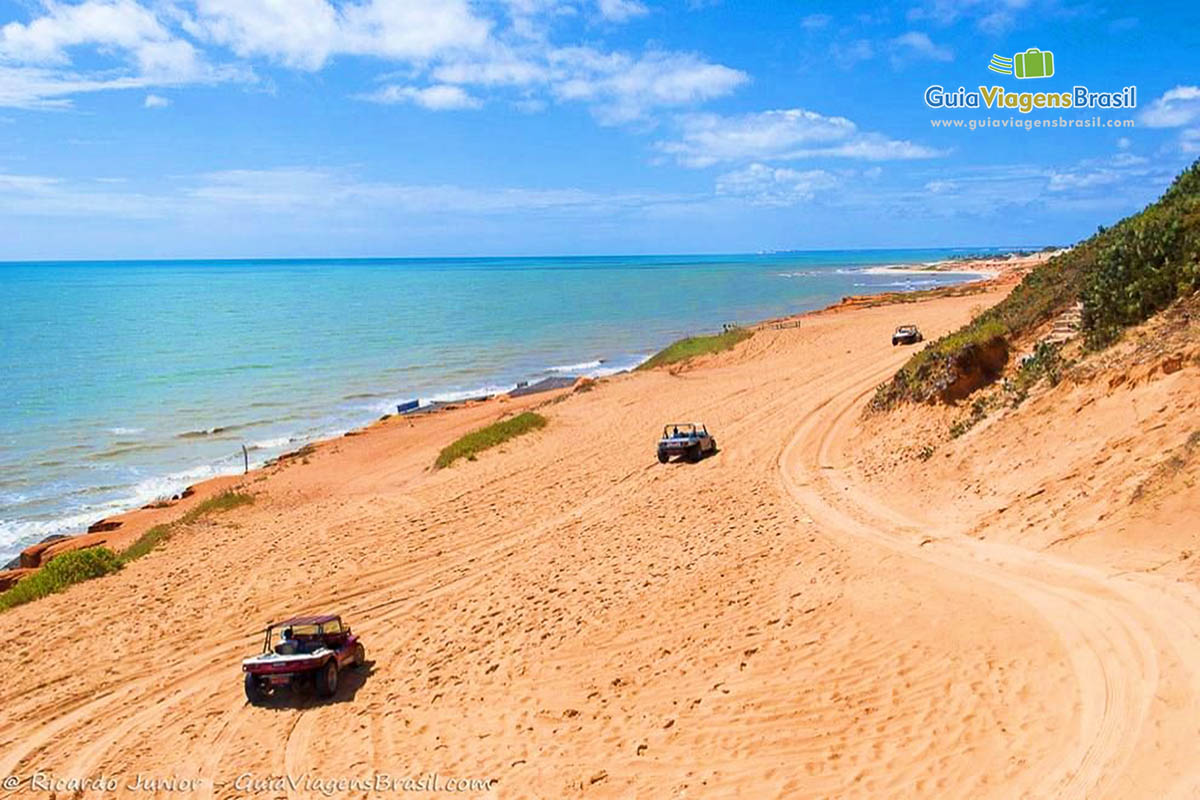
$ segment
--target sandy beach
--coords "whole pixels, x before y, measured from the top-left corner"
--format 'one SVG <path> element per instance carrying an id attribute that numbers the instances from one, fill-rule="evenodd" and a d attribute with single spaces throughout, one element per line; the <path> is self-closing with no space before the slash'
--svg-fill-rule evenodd
<path id="1" fill-rule="evenodd" d="M 1200 800 L 1200 77 L 1200 5 L 906 0 L 898 4 L 597 0 L 16 0 L 0 10 L 0 641 L 0 800 Z"/>
<path id="2" fill-rule="evenodd" d="M 307 455 L 198 491 L 196 498 L 231 486 L 254 495 L 254 504 L 196 522 L 123 571 L 5 613 L 10 642 L 0 658 L 9 679 L 0 704 L 0 774 L 31 774 L 196 780 L 187 797 L 239 797 L 255 794 L 239 779 L 288 776 L 326 779 L 417 776 L 490 779 L 494 797 L 1078 797 L 1189 796 L 1200 788 L 1195 732 L 1200 713 L 1200 596 L 1196 591 L 1196 493 L 1164 491 L 1130 503 L 1130 491 L 1193 432 L 1200 373 L 1194 351 L 1170 372 L 1148 363 L 1061 386 L 919 461 L 906 437 L 944 420 L 945 410 L 914 408 L 889 421 L 862 414 L 870 395 L 912 352 L 888 341 L 894 324 L 913 321 L 932 340 L 1001 298 L 1012 283 L 998 282 L 970 294 L 804 315 L 794 327 L 762 326 L 736 349 L 677 368 L 613 376 L 586 393 L 561 392 L 481 403 L 416 419 L 393 417 L 360 434 L 322 443 Z M 365 641 L 370 668 L 351 674 L 333 703 L 308 698 L 263 708 L 245 703 L 238 663 L 257 649 L 263 624 L 292 613 L 338 611 Z M 431 468 L 439 449 L 467 431 L 527 407 L 546 415 L 548 427 L 440 471 Z M 718 436 L 721 452 L 697 464 L 655 462 L 653 445 L 663 422 L 701 420 Z M 144 512 L 122 535 L 182 513 L 179 505 Z M 277 783 L 264 796 L 309 797 L 318 791 Z M 1189 480 L 1191 466 L 1161 481 Z"/>
<path id="3" fill-rule="evenodd" d="M 1022 274 L 1035 266 L 1064 251 L 1060 249 L 1024 254 L 1015 253 L 993 256 L 973 256 L 965 258 L 939 261 L 918 265 L 893 265 L 865 268 L 865 272 L 874 274 L 917 275 L 935 273 L 946 275 L 978 276 L 984 279 L 993 279 L 1016 273 Z"/>

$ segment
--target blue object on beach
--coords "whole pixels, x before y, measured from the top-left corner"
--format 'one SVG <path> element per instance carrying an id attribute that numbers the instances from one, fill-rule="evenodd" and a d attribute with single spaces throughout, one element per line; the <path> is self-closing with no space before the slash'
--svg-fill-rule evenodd
<path id="1" fill-rule="evenodd" d="M 419 407 L 419 400 L 412 400 L 397 405 L 397 410 L 398 414 L 405 414 L 415 410 Z"/>

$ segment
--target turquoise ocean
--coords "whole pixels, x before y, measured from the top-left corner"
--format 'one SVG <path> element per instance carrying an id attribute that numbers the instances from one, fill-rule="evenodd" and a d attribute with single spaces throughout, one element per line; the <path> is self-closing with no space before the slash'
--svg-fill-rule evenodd
<path id="1" fill-rule="evenodd" d="M 966 279 L 962 274 L 873 274 L 869 267 L 938 261 L 966 252 L 942 249 L 798 252 L 765 255 L 518 258 L 181 261 L 0 263 L 0 564 L 47 535 L 79 532 L 101 517 L 163 498 L 211 475 L 241 472 L 243 443 L 254 465 L 311 440 L 333 436 L 395 410 L 397 402 L 447 400 L 504 390 L 553 375 L 603 375 L 630 368 L 676 337 L 718 330 L 726 322 L 747 322 L 821 307 L 850 294 L 926 288 Z"/>

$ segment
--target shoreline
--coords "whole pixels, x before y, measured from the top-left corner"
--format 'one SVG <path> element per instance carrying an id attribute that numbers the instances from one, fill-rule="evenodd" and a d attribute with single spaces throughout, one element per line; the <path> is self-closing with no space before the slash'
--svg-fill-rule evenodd
<path id="1" fill-rule="evenodd" d="M 500 386 L 491 381 L 484 390 L 434 393 L 433 399 L 417 398 L 423 404 L 409 414 L 390 412 L 346 430 L 334 431 L 309 439 L 295 438 L 289 440 L 290 449 L 250 465 L 248 472 L 221 472 L 185 486 L 170 496 L 132 502 L 130 507 L 100 516 L 84 530 L 76 533 L 56 533 L 21 548 L 0 572 L 0 591 L 57 555 L 71 550 L 104 545 L 121 550 L 151 527 L 170 522 L 204 500 L 261 475 L 302 450 L 323 448 L 349 437 L 363 436 L 392 419 L 430 418 L 472 407 L 512 402 L 511 409 L 535 407 L 572 391 L 568 385 L 556 385 L 538 390 L 537 385 L 546 381 L 573 382 L 585 376 L 601 380 L 633 371 L 636 365 L 622 368 L 582 371 L 576 375 L 558 371 L 566 367 L 550 367 L 543 371 L 551 374 L 532 385 L 518 383 L 505 391 L 489 391 Z M 1002 256 L 981 259 L 996 266 L 989 269 L 942 269 L 940 265 L 959 266 L 965 261 L 951 260 L 921 267 L 903 266 L 862 267 L 861 271 L 868 274 L 926 274 L 934 272 L 975 278 L 944 286 L 849 295 L 827 306 L 747 323 L 749 330 L 795 321 L 814 315 L 899 302 L 911 302 L 964 292 L 985 291 L 993 284 L 1015 274 L 1022 274 L 1042 259 L 1036 256 Z M 604 358 L 568 366 L 606 365 Z M 83 516 L 83 512 L 69 512 L 72 518 Z M 542 402 L 521 402 L 543 396 Z M 196 466 L 181 473 L 201 469 Z"/>

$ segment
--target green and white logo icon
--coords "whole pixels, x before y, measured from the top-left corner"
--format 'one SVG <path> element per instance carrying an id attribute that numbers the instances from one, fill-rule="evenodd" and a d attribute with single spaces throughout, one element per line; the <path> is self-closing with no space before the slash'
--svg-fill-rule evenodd
<path id="1" fill-rule="evenodd" d="M 989 70 L 1002 74 L 1013 75 L 1019 79 L 1046 78 L 1054 75 L 1054 59 L 1052 51 L 1043 51 L 1036 48 L 1030 48 L 1022 53 L 1017 53 L 1011 58 L 994 54 L 988 66 Z"/>

